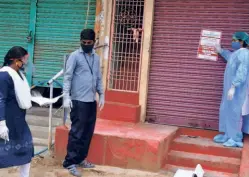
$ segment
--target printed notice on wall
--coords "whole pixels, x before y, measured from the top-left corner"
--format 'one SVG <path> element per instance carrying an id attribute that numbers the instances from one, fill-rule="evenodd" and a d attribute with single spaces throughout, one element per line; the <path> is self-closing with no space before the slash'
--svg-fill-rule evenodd
<path id="1" fill-rule="evenodd" d="M 218 57 L 218 53 L 217 55 L 215 47 L 216 44 L 220 44 L 222 32 L 218 31 L 204 30 L 202 30 L 200 38 L 199 46 L 198 51 L 197 58 L 203 59 L 206 60 L 217 61 Z"/>

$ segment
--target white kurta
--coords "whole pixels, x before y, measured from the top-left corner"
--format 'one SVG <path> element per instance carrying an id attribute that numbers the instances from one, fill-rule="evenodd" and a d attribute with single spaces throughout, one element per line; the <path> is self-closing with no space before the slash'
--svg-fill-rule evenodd
<path id="1" fill-rule="evenodd" d="M 249 87 L 248 87 L 246 100 L 245 101 L 242 108 L 242 116 L 248 115 L 249 113 Z"/>
<path id="2" fill-rule="evenodd" d="M 243 115 L 242 120 L 242 132 L 248 134 L 249 134 L 249 88 L 248 86 L 247 92 L 247 96 L 242 108 L 242 117 Z"/>

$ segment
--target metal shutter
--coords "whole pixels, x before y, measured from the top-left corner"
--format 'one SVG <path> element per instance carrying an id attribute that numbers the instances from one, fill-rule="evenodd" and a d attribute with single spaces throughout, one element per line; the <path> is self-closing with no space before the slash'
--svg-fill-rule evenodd
<path id="1" fill-rule="evenodd" d="M 87 25 L 86 27 L 94 29 L 96 9 L 96 0 L 39 0 L 37 4 L 37 19 L 36 26 L 35 49 L 34 55 L 35 73 L 33 76 L 33 84 L 43 86 L 41 82 L 48 80 L 63 68 L 63 56 L 75 50 L 79 47 L 80 33 L 83 28 L 84 28 L 87 17 L 88 2 L 90 2 Z M 60 82 L 63 81 L 61 77 Z"/>
<path id="2" fill-rule="evenodd" d="M 0 40 L 0 44 L 1 48 L 0 53 L 0 65 L 2 65 L 3 59 L 5 55 L 10 48 L 14 46 L 21 46 L 26 48 L 27 50 L 27 42 L 26 38 L 28 35 L 29 24 L 30 16 L 30 1 L 24 0 L 1 0 L 0 3 L 0 33 L 1 31 Z"/>
<path id="3" fill-rule="evenodd" d="M 218 62 L 206 61 L 196 58 L 200 35 L 202 29 L 222 30 L 222 39 L 223 47 L 230 48 L 232 34 L 236 31 L 245 31 L 249 32 L 249 0 L 186 0 L 156 0 L 155 7 L 155 13 L 153 29 L 153 36 L 148 98 L 147 117 L 147 121 L 163 124 L 214 129 L 218 129 L 218 116 L 222 90 L 223 76 L 225 63 L 221 58 Z"/>

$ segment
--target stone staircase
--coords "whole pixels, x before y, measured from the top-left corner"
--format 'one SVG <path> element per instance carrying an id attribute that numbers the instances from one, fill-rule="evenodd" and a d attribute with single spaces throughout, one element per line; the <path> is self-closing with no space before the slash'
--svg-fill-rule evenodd
<path id="1" fill-rule="evenodd" d="M 48 141 L 48 137 L 49 115 L 49 108 L 34 107 L 27 111 L 26 120 L 29 125 L 33 138 L 34 143 L 35 147 L 35 153 L 39 152 L 44 149 L 47 148 Z M 53 142 L 54 140 L 55 128 L 60 125 L 62 125 L 62 113 L 58 112 L 55 116 L 56 109 L 54 109 L 53 112 L 52 126 L 53 136 Z"/>
<path id="2" fill-rule="evenodd" d="M 227 148 L 221 145 L 214 143 L 211 139 L 218 133 L 211 131 L 199 130 L 183 129 L 185 128 L 179 130 L 174 139 L 170 147 L 170 150 L 168 156 L 167 163 L 164 168 L 165 170 L 169 170 L 173 172 L 180 168 L 189 170 L 195 168 L 197 164 L 201 164 L 205 171 L 206 172 L 205 177 L 238 177 L 238 175 L 240 168 L 242 152 L 242 149 L 238 148 Z"/>

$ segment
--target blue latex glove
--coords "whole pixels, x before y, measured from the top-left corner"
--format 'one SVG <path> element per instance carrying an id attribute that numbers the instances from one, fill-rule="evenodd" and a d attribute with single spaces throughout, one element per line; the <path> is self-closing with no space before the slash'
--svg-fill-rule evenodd
<path id="1" fill-rule="evenodd" d="M 215 47 L 217 53 L 220 53 L 222 49 L 220 45 L 221 44 L 216 44 Z"/>
<path id="2" fill-rule="evenodd" d="M 105 101 L 105 99 L 104 94 L 101 94 L 99 97 L 99 107 L 101 111 L 104 107 Z"/>
<path id="3" fill-rule="evenodd" d="M 0 139 L 2 139 L 6 141 L 9 141 L 9 131 L 6 125 L 6 121 L 4 120 L 2 121 L 0 121 Z"/>
<path id="4" fill-rule="evenodd" d="M 63 100 L 63 107 L 66 108 L 72 108 L 73 107 L 72 102 L 70 96 L 66 95 L 64 95 Z"/>
<path id="5" fill-rule="evenodd" d="M 233 99 L 235 92 L 235 87 L 233 86 L 229 89 L 228 94 L 228 100 L 233 100 Z"/>

